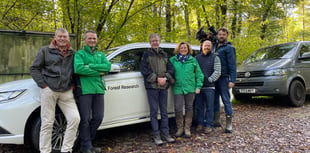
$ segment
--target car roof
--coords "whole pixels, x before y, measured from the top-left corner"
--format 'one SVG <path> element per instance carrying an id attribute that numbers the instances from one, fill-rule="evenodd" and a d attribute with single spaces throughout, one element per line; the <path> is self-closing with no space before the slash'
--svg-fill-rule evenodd
<path id="1" fill-rule="evenodd" d="M 267 46 L 260 48 L 259 49 L 272 47 L 280 45 L 293 44 L 297 44 L 306 43 L 310 43 L 310 41 L 298 41 L 294 42 L 291 42 L 283 43 L 272 45 Z"/>
<path id="2" fill-rule="evenodd" d="M 109 60 L 116 55 L 117 55 L 125 51 L 130 49 L 143 48 L 151 48 L 150 43 L 144 42 L 141 42 L 137 43 L 132 43 L 121 46 L 115 47 L 108 50 L 116 50 L 107 56 L 109 57 L 107 57 Z M 176 48 L 177 44 L 178 43 L 160 43 L 160 47 L 163 48 L 174 48 L 172 49 Z M 199 46 L 195 45 L 191 45 L 191 48 L 195 50 L 199 50 L 200 48 Z"/>

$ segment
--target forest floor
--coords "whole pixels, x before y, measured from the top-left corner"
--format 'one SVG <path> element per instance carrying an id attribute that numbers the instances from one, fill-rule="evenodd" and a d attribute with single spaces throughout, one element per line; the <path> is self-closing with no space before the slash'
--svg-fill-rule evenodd
<path id="1" fill-rule="evenodd" d="M 192 126 L 192 138 L 177 138 L 175 143 L 171 144 L 167 143 L 161 146 L 156 146 L 151 139 L 151 128 L 150 123 L 145 123 L 115 128 L 99 131 L 94 145 L 102 148 L 103 152 L 120 153 L 210 153 L 291 153 L 310 152 L 310 101 L 308 97 L 308 100 L 303 107 L 292 107 L 287 104 L 282 103 L 273 99 L 258 99 L 245 103 L 233 103 L 233 109 L 234 113 L 233 118 L 233 133 L 229 134 L 224 133 L 225 119 L 223 109 L 221 115 L 221 121 L 223 128 L 217 128 L 210 134 L 197 133 Z M 29 146 L 21 145 L 12 145 L 0 144 L 0 153 L 33 153 L 37 152 Z M 175 134 L 175 123 L 173 117 L 170 121 L 170 132 Z M 76 149 L 75 153 L 80 152 Z"/>

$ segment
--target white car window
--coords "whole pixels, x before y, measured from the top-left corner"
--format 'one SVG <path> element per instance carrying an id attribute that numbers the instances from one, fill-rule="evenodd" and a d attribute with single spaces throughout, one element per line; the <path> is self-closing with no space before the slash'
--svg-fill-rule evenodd
<path id="1" fill-rule="evenodd" d="M 111 63 L 119 65 L 121 69 L 121 72 L 126 72 L 139 71 L 140 62 L 143 54 L 143 52 L 147 50 L 146 48 L 140 48 L 136 49 L 133 49 L 122 53 L 118 55 L 110 60 Z"/>

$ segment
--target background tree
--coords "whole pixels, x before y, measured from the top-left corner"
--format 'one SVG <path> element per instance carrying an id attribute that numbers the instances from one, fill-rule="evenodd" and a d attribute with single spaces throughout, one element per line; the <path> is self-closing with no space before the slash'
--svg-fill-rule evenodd
<path id="1" fill-rule="evenodd" d="M 265 46 L 285 42 L 290 42 L 300 40 L 309 40 L 310 35 L 310 6 L 309 1 L 305 0 L 146 0 L 52 0 L 2 0 L 0 3 L 0 29 L 22 30 L 26 30 L 48 32 L 54 32 L 56 28 L 64 27 L 71 33 L 77 34 L 78 40 L 78 48 L 82 46 L 83 42 L 82 35 L 87 30 L 95 30 L 98 34 L 98 44 L 101 49 L 105 49 L 134 42 L 148 42 L 148 36 L 152 33 L 156 33 L 161 36 L 163 42 L 172 42 L 177 43 L 181 41 L 186 41 L 199 46 L 199 41 L 195 39 L 197 31 L 203 26 L 208 33 L 208 27 L 214 25 L 216 29 L 225 26 L 230 30 L 229 41 L 233 43 L 237 50 L 237 59 L 239 64 L 256 49 Z"/>

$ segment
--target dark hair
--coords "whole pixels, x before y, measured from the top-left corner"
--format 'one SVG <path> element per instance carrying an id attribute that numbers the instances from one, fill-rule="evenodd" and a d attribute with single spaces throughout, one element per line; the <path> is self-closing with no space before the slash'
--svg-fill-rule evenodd
<path id="1" fill-rule="evenodd" d="M 228 36 L 229 34 L 229 30 L 227 28 L 223 27 L 217 30 L 219 31 L 216 32 L 222 31 L 227 33 Z"/>
<path id="2" fill-rule="evenodd" d="M 92 33 L 96 34 L 96 32 L 92 30 L 89 30 L 85 32 L 84 35 L 84 41 L 86 39 L 87 33 Z"/>

